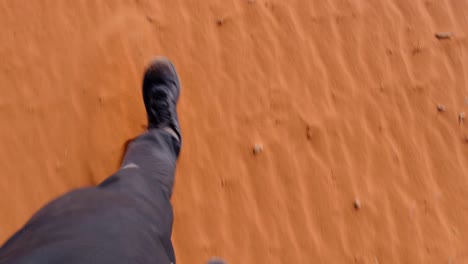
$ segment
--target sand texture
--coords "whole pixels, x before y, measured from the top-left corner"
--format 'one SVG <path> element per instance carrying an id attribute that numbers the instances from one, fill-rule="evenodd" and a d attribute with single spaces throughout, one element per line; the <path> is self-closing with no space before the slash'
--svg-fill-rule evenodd
<path id="1" fill-rule="evenodd" d="M 118 168 L 126 141 L 143 132 L 146 123 L 140 88 L 142 74 L 146 64 L 153 56 L 163 54 L 170 58 L 178 69 L 183 87 L 179 108 L 184 144 L 179 163 L 173 200 L 175 215 L 173 239 L 179 263 L 203 263 L 212 256 L 221 256 L 231 263 L 468 263 L 468 119 L 462 118 L 468 111 L 468 0 L 289 0 L 229 0 L 225 1 L 205 0 L 85 0 L 63 1 L 41 0 L 0 0 L 0 170 L 0 242 L 4 241 L 47 201 L 74 188 L 97 184 Z"/>

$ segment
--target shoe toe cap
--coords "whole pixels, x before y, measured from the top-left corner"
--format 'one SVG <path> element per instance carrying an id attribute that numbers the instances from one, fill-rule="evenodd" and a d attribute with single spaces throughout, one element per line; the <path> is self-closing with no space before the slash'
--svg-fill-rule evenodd
<path id="1" fill-rule="evenodd" d="M 157 83 L 169 81 L 174 83 L 177 86 L 179 86 L 178 76 L 174 66 L 168 58 L 162 57 L 156 57 L 148 66 L 145 75 L 145 82 Z"/>

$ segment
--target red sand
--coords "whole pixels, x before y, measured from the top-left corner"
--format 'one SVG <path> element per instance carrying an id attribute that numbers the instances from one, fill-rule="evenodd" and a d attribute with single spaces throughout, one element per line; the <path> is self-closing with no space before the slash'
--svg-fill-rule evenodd
<path id="1" fill-rule="evenodd" d="M 153 55 L 165 55 L 173 60 L 181 76 L 183 88 L 179 109 L 184 141 L 173 198 L 175 221 L 173 238 L 179 263 L 201 263 L 216 254 L 236 263 L 468 263 L 468 123 L 459 121 L 459 112 L 468 112 L 468 0 L 415 0 L 367 1 L 363 0 L 219 1 L 180 1 L 120 0 L 86 1 L 0 0 L 0 58 L 0 83 L 3 91 L 0 97 L 0 169 L 0 241 L 4 241 L 47 201 L 71 189 L 98 183 L 118 168 L 125 141 L 144 131 L 145 115 L 140 92 L 141 77 L 146 64 Z M 451 39 L 436 39 L 435 32 L 453 32 Z M 251 150 L 256 143 L 263 144 L 264 151 L 255 157 Z M 360 199 L 361 209 L 354 209 L 354 199 Z M 442 104 L 447 110 L 439 113 L 436 104 Z"/>

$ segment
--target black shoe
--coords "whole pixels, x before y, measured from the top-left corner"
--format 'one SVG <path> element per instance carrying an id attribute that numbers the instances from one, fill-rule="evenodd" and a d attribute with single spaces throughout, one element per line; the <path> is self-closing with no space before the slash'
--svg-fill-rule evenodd
<path id="1" fill-rule="evenodd" d="M 180 91 L 180 85 L 177 73 L 173 64 L 166 58 L 157 57 L 148 67 L 145 73 L 143 83 L 143 97 L 148 118 L 148 129 L 165 129 L 169 128 L 173 130 L 177 136 L 178 141 L 181 142 L 181 136 L 179 123 L 176 108 L 177 103 Z"/>

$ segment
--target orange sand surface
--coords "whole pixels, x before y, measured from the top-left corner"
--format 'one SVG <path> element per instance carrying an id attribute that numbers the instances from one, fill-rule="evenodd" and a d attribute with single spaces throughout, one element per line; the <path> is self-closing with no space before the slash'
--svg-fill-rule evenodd
<path id="1" fill-rule="evenodd" d="M 212 255 L 221 256 L 234 263 L 468 263 L 468 120 L 459 120 L 459 114 L 468 110 L 468 0 L 289 0 L 205 0 L 108 0 L 104 1 L 0 0 L 0 170 L 0 242 L 4 241 L 47 201 L 74 188 L 96 184 L 118 169 L 125 142 L 142 132 L 146 123 L 140 88 L 142 74 L 147 62 L 155 55 L 163 54 L 172 59 L 178 69 L 183 87 L 179 108 L 184 144 L 179 164 L 173 201 L 175 216 L 173 239 L 179 263 L 202 263 Z M 436 32 L 452 32 L 449 39 L 436 39 Z M 252 151 L 255 144 L 261 144 L 264 150 L 255 156 Z M 353 207 L 357 199 L 361 209 Z"/>

